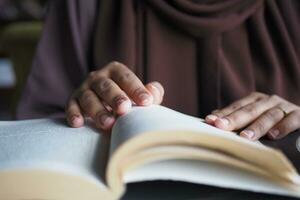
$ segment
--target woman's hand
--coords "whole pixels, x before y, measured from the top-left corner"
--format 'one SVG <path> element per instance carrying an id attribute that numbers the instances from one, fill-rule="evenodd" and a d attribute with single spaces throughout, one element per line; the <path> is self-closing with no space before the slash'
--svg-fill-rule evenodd
<path id="1" fill-rule="evenodd" d="M 69 125 L 73 127 L 81 127 L 84 122 L 84 115 L 93 119 L 97 127 L 105 131 L 110 130 L 115 121 L 115 115 L 122 115 L 126 113 L 131 109 L 132 100 L 135 104 L 145 106 L 153 104 L 159 104 L 163 101 L 164 90 L 160 83 L 154 82 L 149 83 L 145 86 L 137 77 L 137 76 L 124 65 L 118 62 L 111 62 L 102 69 L 90 73 L 86 80 L 83 83 L 72 95 L 66 106 L 66 114 Z"/>
<path id="2" fill-rule="evenodd" d="M 206 116 L 206 122 L 222 129 L 231 131 L 243 129 L 240 133 L 241 136 L 255 141 L 265 135 L 272 139 L 279 139 L 285 136 L 289 133 L 299 128 L 300 128 L 300 107 L 285 100 L 278 96 L 274 95 L 270 96 L 262 93 L 254 92 L 248 96 L 237 101 L 222 109 L 214 111 L 210 115 Z"/>

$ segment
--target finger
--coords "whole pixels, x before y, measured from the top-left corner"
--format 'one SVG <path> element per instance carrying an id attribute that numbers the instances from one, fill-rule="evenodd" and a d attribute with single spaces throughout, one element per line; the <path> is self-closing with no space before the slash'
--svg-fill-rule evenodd
<path id="1" fill-rule="evenodd" d="M 79 104 L 81 108 L 87 116 L 91 117 L 94 121 L 96 126 L 99 128 L 103 130 L 107 130 L 111 129 L 112 126 L 115 121 L 115 119 L 113 115 L 107 111 L 97 96 L 93 91 L 89 90 L 86 90 L 80 94 L 78 98 L 79 102 Z"/>
<path id="2" fill-rule="evenodd" d="M 235 102 L 224 108 L 213 111 L 212 114 L 209 115 L 205 117 L 206 122 L 210 124 L 213 124 L 217 118 L 223 117 L 230 114 L 239 109 L 249 104 L 257 101 L 263 98 L 267 97 L 267 95 L 257 92 L 255 92 Z"/>
<path id="3" fill-rule="evenodd" d="M 146 89 L 152 94 L 153 98 L 153 102 L 154 104 L 158 104 L 158 105 L 162 103 L 164 94 L 164 89 L 162 85 L 158 82 L 151 82 L 146 85 Z"/>
<path id="4" fill-rule="evenodd" d="M 119 86 L 112 80 L 108 78 L 104 77 L 99 77 L 98 79 L 94 81 L 91 87 L 96 94 L 106 103 L 111 107 L 116 114 L 121 115 L 125 114 L 126 113 L 130 110 L 131 106 L 131 101 L 128 97 L 123 90 L 121 90 Z"/>
<path id="5" fill-rule="evenodd" d="M 153 97 L 150 92 L 146 89 L 142 82 L 140 81 L 136 75 L 125 66 L 123 64 L 119 64 L 118 67 L 113 68 L 111 71 L 111 76 L 113 81 L 115 81 L 120 88 L 138 105 L 151 105 L 153 102 Z"/>
<path id="6" fill-rule="evenodd" d="M 83 117 L 79 106 L 77 102 L 74 98 L 71 98 L 67 104 L 66 108 L 65 109 L 66 117 L 68 124 L 72 127 L 77 128 L 83 126 L 84 122 L 84 118 Z"/>
<path id="7" fill-rule="evenodd" d="M 226 130 L 237 130 L 246 126 L 252 122 L 256 119 L 263 113 L 273 107 L 277 105 L 280 100 L 277 97 L 273 96 L 272 97 L 268 97 L 247 105 L 228 115 L 222 118 L 220 118 L 216 119 L 215 124 L 216 127 Z"/>
<path id="8" fill-rule="evenodd" d="M 268 132 L 268 136 L 272 139 L 278 139 L 282 138 L 291 132 L 292 132 L 300 128 L 300 110 L 297 110 L 290 112 L 288 115 L 277 124 Z"/>
<path id="9" fill-rule="evenodd" d="M 101 102 L 107 111 L 111 113 L 113 112 L 113 110 L 110 105 L 109 106 L 106 102 L 102 101 Z"/>
<path id="10" fill-rule="evenodd" d="M 274 107 L 264 113 L 248 127 L 244 130 L 240 132 L 240 136 L 244 137 L 250 140 L 256 140 L 262 137 L 263 136 L 276 124 L 284 117 L 284 114 L 280 108 L 276 107 Z"/>
<path id="11" fill-rule="evenodd" d="M 224 108 L 215 111 L 212 113 L 218 117 L 223 117 L 251 103 L 253 103 L 263 98 L 266 98 L 267 96 L 267 95 L 257 92 L 255 92 L 241 99 L 236 101 L 228 106 Z"/>

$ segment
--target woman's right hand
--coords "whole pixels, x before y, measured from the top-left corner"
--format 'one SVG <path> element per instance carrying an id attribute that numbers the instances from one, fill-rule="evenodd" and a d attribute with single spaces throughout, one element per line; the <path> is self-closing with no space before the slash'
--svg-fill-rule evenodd
<path id="1" fill-rule="evenodd" d="M 81 127 L 84 123 L 84 116 L 92 118 L 96 126 L 97 127 L 104 131 L 110 130 L 115 122 L 116 116 L 125 114 L 130 110 L 133 102 L 137 105 L 144 106 L 155 104 L 159 104 L 163 101 L 164 90 L 161 84 L 157 82 L 152 82 L 145 85 L 141 82 L 133 72 L 128 69 L 125 65 L 118 62 L 111 62 L 102 69 L 91 72 L 84 82 L 82 84 L 71 96 L 66 106 L 66 115 L 68 123 L 72 127 Z"/>

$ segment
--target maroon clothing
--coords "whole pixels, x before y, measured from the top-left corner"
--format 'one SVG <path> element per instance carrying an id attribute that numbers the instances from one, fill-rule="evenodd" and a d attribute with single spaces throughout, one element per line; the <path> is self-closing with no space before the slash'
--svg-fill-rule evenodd
<path id="1" fill-rule="evenodd" d="M 300 0 L 233 0 L 229 1 L 203 0 L 90 0 L 86 1 L 74 0 L 52 0 L 42 38 L 39 45 L 33 67 L 18 108 L 17 118 L 30 118 L 47 117 L 64 112 L 64 106 L 69 96 L 82 82 L 90 71 L 99 69 L 109 62 L 115 60 L 127 65 L 145 82 L 156 80 L 162 83 L 166 91 L 164 105 L 182 112 L 202 117 L 214 109 L 222 107 L 255 91 L 278 95 L 300 106 Z"/>

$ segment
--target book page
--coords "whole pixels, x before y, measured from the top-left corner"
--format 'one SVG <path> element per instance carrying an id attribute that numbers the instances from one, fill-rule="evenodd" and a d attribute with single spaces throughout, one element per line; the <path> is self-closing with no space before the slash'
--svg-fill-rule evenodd
<path id="1" fill-rule="evenodd" d="M 0 175 L 12 172 L 18 173 L 23 171 L 40 172 L 45 171 L 61 173 L 61 176 L 66 175 L 75 176 L 79 178 L 84 179 L 96 185 L 100 189 L 105 189 L 104 176 L 108 153 L 110 139 L 108 134 L 102 134 L 90 125 L 87 125 L 81 128 L 72 128 L 68 127 L 64 119 L 40 119 L 36 120 L 31 120 L 4 122 L 0 122 Z M 0 182 L 0 185 L 5 183 Z"/>
<path id="2" fill-rule="evenodd" d="M 222 165 L 218 163 L 201 161 L 199 160 L 174 159 L 170 160 L 163 160 L 151 163 L 151 164 L 141 166 L 138 168 L 126 173 L 123 180 L 127 183 L 150 181 L 157 180 L 180 181 L 221 187 L 226 188 L 231 188 L 256 192 L 261 192 L 266 193 L 299 197 L 300 195 L 299 191 L 291 190 L 277 183 L 264 178 L 265 177 L 256 176 L 249 172 L 234 168 L 227 165 Z"/>
<path id="3" fill-rule="evenodd" d="M 148 149 L 140 151 L 125 158 L 122 162 L 125 167 L 119 174 L 123 174 L 124 180 L 127 183 L 143 181 L 160 180 L 166 180 L 181 181 L 229 188 L 238 189 L 275 194 L 279 194 L 294 195 L 295 192 L 299 196 L 300 188 L 292 183 L 277 178 L 268 172 L 226 154 L 199 147 L 183 147 L 179 145 L 172 145 L 168 146 L 148 148 Z"/>
<path id="4" fill-rule="evenodd" d="M 173 145 L 190 146 L 197 146 L 215 151 L 224 153 L 267 171 L 274 175 L 298 184 L 300 180 L 298 175 L 295 169 L 292 165 L 282 153 L 276 150 L 267 147 L 262 144 L 255 143 L 239 136 L 232 132 L 225 131 L 214 127 L 202 122 L 202 120 L 175 111 L 162 106 L 153 105 L 148 107 L 134 107 L 131 112 L 119 118 L 113 128 L 110 149 L 110 153 L 111 157 L 108 170 L 110 170 L 109 174 L 117 173 L 117 168 L 126 157 L 133 155 L 148 148 Z"/>
<path id="5" fill-rule="evenodd" d="M 151 105 L 153 106 L 141 107 L 133 107 L 131 111 L 127 114 L 119 118 L 113 128 L 111 141 L 110 152 L 111 155 L 118 147 L 120 145 L 125 142 L 129 139 L 143 133 L 151 131 L 151 132 L 156 131 L 184 130 L 195 131 L 208 132 L 214 134 L 219 135 L 226 138 L 232 138 L 234 134 L 237 137 L 235 133 L 219 129 L 205 123 L 204 123 L 202 119 L 183 114 L 165 107 L 157 105 Z M 251 143 L 245 139 L 244 138 L 245 142 Z M 260 144 L 260 142 L 250 142 L 255 143 Z"/>
<path id="6" fill-rule="evenodd" d="M 118 146 L 129 139 L 145 132 L 153 131 L 176 130 L 186 130 L 187 128 L 190 130 L 203 130 L 199 123 L 204 120 L 183 114 L 162 106 L 154 105 L 144 107 L 133 107 L 131 111 L 127 114 L 118 118 L 118 119 L 112 130 L 112 136 L 111 140 L 110 153 L 111 154 L 115 151 Z M 208 126 L 203 128 L 211 129 Z"/>

